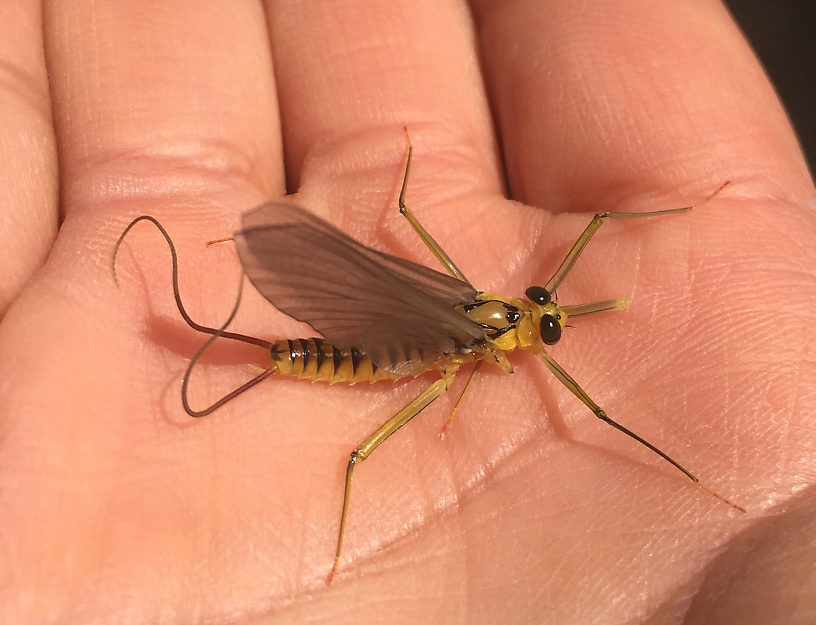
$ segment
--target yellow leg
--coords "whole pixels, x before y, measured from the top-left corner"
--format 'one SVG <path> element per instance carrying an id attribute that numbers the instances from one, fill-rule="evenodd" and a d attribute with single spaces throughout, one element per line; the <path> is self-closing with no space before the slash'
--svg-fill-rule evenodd
<path id="1" fill-rule="evenodd" d="M 209 247 L 218 244 L 229 242 L 231 242 L 234 240 L 232 236 L 228 237 L 226 237 L 206 242 L 206 246 Z"/>
<path id="2" fill-rule="evenodd" d="M 408 140 L 408 153 L 403 182 L 399 198 L 399 204 L 400 212 L 408 221 L 417 234 L 429 249 L 444 267 L 449 274 L 463 282 L 470 284 L 468 280 L 442 248 L 421 224 L 413 213 L 405 204 L 405 199 L 412 155 L 413 148 L 406 130 L 406 137 Z"/>
<path id="3" fill-rule="evenodd" d="M 471 371 L 471 372 L 453 408 L 449 417 L 443 426 L 440 435 L 443 440 L 446 437 L 448 428 L 452 422 L 465 394 L 478 371 L 484 361 L 479 360 Z"/>
<path id="4" fill-rule="evenodd" d="M 629 219 L 636 218 L 667 215 L 688 212 L 706 203 L 726 187 L 729 183 L 725 182 L 718 189 L 698 203 L 690 206 L 680 208 L 643 212 L 617 212 L 609 211 L 596 214 L 567 254 L 561 264 L 544 287 L 548 293 L 552 294 L 565 278 L 592 237 L 600 228 L 607 218 Z"/>
<path id="5" fill-rule="evenodd" d="M 706 486 L 693 474 L 657 447 L 635 433 L 611 419 L 599 405 L 593 400 L 588 395 L 568 373 L 546 352 L 540 352 L 540 356 L 551 371 L 558 379 L 600 419 L 646 447 L 679 470 L 702 489 L 709 494 L 740 511 L 744 513 L 745 509 L 735 504 Z"/>
<path id="6" fill-rule="evenodd" d="M 331 583 L 337 569 L 342 550 L 349 505 L 353 470 L 356 465 L 364 460 L 385 441 L 418 414 L 432 402 L 447 390 L 455 375 L 449 373 L 432 384 L 422 393 L 379 428 L 352 452 L 346 470 L 343 502 L 340 521 L 336 553 L 332 567 L 327 579 L 327 583 Z"/>

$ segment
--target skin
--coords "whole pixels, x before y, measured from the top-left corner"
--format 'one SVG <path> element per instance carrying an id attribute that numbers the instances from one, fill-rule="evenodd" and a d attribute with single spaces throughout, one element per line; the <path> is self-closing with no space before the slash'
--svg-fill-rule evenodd
<path id="1" fill-rule="evenodd" d="M 816 429 L 813 425 L 816 234 L 813 186 L 793 133 L 768 81 L 726 11 L 716 2 L 515 3 L 362 2 L 328 3 L 119 2 L 77 3 L 10 0 L 0 6 L 3 217 L 0 350 L 0 618 L 1 622 L 330 623 L 805 623 L 816 610 L 814 572 Z M 114 241 L 131 218 L 149 212 L 166 225 L 179 249 L 182 296 L 194 320 L 218 326 L 233 302 L 240 267 L 229 245 L 203 246 L 238 229 L 241 212 L 298 188 L 298 201 L 366 243 L 434 267 L 436 262 L 395 211 L 406 151 L 403 125 L 416 146 L 407 202 L 476 287 L 519 297 L 527 285 L 544 283 L 595 211 L 673 208 L 694 203 L 728 179 L 732 186 L 693 214 L 605 224 L 557 293 L 563 304 L 628 296 L 630 310 L 578 320 L 550 352 L 609 414 L 677 458 L 712 487 L 749 510 L 745 516 L 703 493 L 674 469 L 594 417 L 529 354 L 512 355 L 513 377 L 486 365 L 470 387 L 444 441 L 438 436 L 465 379 L 356 469 L 344 558 L 333 585 L 325 586 L 337 533 L 343 471 L 351 448 L 434 380 L 349 388 L 272 378 L 208 418 L 191 420 L 177 398 L 185 365 L 203 339 L 181 322 L 171 296 L 169 254 L 161 236 L 146 223 L 132 231 L 122 250 L 117 291 L 109 266 Z M 190 382 L 192 403 L 201 408 L 252 376 L 265 354 L 227 342 L 211 352 Z M 232 330 L 270 339 L 311 334 L 248 288 Z"/>

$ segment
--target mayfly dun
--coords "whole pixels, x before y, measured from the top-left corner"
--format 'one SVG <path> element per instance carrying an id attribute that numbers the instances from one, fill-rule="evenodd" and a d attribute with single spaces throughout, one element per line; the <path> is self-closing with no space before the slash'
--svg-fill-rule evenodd
<path id="1" fill-rule="evenodd" d="M 177 254 L 170 236 L 155 218 L 145 215 L 132 220 L 116 243 L 112 264 L 114 272 L 117 253 L 127 233 L 139 222 L 149 220 L 161 231 L 171 250 L 173 291 L 180 314 L 191 328 L 211 336 L 188 363 L 181 390 L 183 408 L 192 417 L 205 416 L 273 374 L 277 374 L 333 383 L 377 382 L 433 373 L 434 381 L 417 397 L 379 427 L 351 452 L 346 471 L 335 554 L 328 581 L 333 578 L 341 557 L 355 467 L 449 388 L 460 368 L 474 362 L 470 378 L 485 360 L 507 372 L 513 371 L 506 355 L 516 349 L 528 350 L 539 356 L 547 367 L 595 416 L 660 456 L 709 494 L 744 513 L 743 509 L 704 485 L 694 474 L 650 442 L 611 418 L 545 349 L 559 341 L 568 319 L 626 308 L 626 299 L 615 299 L 575 305 L 561 305 L 554 295 L 595 233 L 607 219 L 633 219 L 689 212 L 719 193 L 728 183 L 694 206 L 646 212 L 603 212 L 595 215 L 545 285 L 528 287 L 523 297 L 508 297 L 476 290 L 404 203 L 413 152 L 410 143 L 399 201 L 400 212 L 448 273 L 444 273 L 364 246 L 325 221 L 297 206 L 281 203 L 267 203 L 244 214 L 241 229 L 233 237 L 243 269 L 256 289 L 279 310 L 312 327 L 321 337 L 269 341 L 225 330 L 237 312 L 241 291 L 226 322 L 219 329 L 199 325 L 188 316 L 179 296 Z M 187 391 L 190 372 L 205 349 L 219 337 L 254 344 L 268 351 L 271 360 L 265 370 L 203 410 L 195 410 L 189 405 Z"/>

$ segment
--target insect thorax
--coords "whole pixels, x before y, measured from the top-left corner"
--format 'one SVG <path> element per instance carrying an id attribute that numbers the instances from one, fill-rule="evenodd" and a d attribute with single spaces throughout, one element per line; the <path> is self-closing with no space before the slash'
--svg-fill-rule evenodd
<path id="1" fill-rule="evenodd" d="M 517 348 L 530 349 L 537 352 L 544 348 L 538 327 L 544 314 L 556 315 L 562 326 L 566 321 L 566 317 L 556 302 L 550 302 L 545 305 L 538 305 L 523 299 L 501 296 L 486 292 L 478 293 L 475 303 L 458 306 L 461 313 L 485 329 L 487 341 L 485 345 L 494 351 L 511 351 Z"/>
<path id="2" fill-rule="evenodd" d="M 457 307 L 462 314 L 485 330 L 488 345 L 492 348 L 504 351 L 511 350 L 518 346 L 517 341 L 517 334 L 519 325 L 529 313 L 523 302 L 514 298 L 506 298 L 488 293 L 479 293 L 475 302 Z"/>

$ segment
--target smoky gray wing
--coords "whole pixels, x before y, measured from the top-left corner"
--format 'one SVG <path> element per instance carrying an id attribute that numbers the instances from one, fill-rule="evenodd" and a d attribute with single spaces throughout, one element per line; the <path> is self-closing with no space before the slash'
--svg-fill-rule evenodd
<path id="1" fill-rule="evenodd" d="M 470 284 L 418 264 L 366 247 L 327 222 L 297 206 L 279 203 L 267 203 L 243 215 L 242 229 L 233 236 L 246 274 L 256 289 L 278 309 L 313 328 L 338 347 L 361 347 L 378 366 L 391 372 L 406 375 L 420 372 L 444 354 L 460 351 L 485 338 L 484 329 L 454 309 L 455 305 L 474 302 L 477 292 Z"/>

